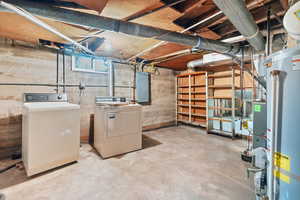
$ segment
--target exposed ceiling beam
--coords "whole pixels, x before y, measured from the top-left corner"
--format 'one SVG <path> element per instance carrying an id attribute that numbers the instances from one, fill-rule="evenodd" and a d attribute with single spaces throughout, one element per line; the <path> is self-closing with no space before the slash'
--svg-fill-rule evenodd
<path id="1" fill-rule="evenodd" d="M 182 16 L 178 18 L 174 21 L 173 22 L 178 25 L 184 28 L 186 28 L 191 25 L 208 17 L 207 13 L 210 13 L 211 11 L 215 11 L 217 10 L 214 4 L 196 4 L 196 5 L 186 11 Z M 202 17 L 199 17 L 200 16 Z"/>
<path id="2" fill-rule="evenodd" d="M 213 0 L 198 0 L 198 1 L 197 3 L 185 8 L 185 12 L 184 10 L 185 13 L 192 11 L 194 9 L 195 9 L 205 6 L 214 6 L 213 2 L 211 1 Z"/>
<path id="3" fill-rule="evenodd" d="M 212 27 L 212 30 L 216 32 L 218 34 L 222 36 L 225 36 L 234 32 L 236 32 L 236 29 L 229 20 L 225 22 L 216 26 Z M 265 7 L 261 7 L 257 9 L 252 11 L 252 15 L 257 24 L 261 23 L 267 20 L 266 11 L 267 13 L 267 8 Z M 282 16 L 284 13 L 279 3 L 273 2 L 274 3 L 270 4 L 272 11 L 272 13 L 276 13 L 278 16 Z M 272 19 L 276 16 L 272 15 L 271 18 Z"/>
<path id="4" fill-rule="evenodd" d="M 199 2 L 199 0 L 188 0 L 186 1 L 176 5 L 173 5 L 172 8 L 179 12 L 184 13 L 185 11 Z M 160 0 L 163 2 L 169 4 L 173 2 L 175 0 Z M 200 1 L 204 1 L 206 0 L 202 0 Z"/>
<path id="5" fill-rule="evenodd" d="M 278 21 L 277 19 L 271 17 L 270 23 L 272 28 L 272 29 L 271 33 L 276 35 L 277 34 L 281 33 L 282 30 L 284 30 L 282 26 Z M 235 31 L 231 33 L 224 36 L 222 41 L 225 42 L 226 42 L 226 40 L 234 37 L 241 36 L 239 32 L 237 31 Z M 257 24 L 263 35 L 266 36 L 266 21 L 264 21 L 262 22 Z M 240 41 L 244 41 L 246 39 L 244 39 Z"/>
<path id="6" fill-rule="evenodd" d="M 127 21 L 131 21 L 148 15 L 161 10 L 185 1 L 187 0 L 178 0 L 169 4 L 164 4 L 160 2 L 158 2 L 149 6 L 148 7 L 137 12 L 133 14 L 122 19 L 122 20 Z M 84 41 L 91 37 L 95 37 L 100 34 L 105 32 L 105 30 L 100 30 L 99 32 L 98 28 L 93 34 L 92 36 L 89 35 L 87 36 L 83 39 L 80 42 Z"/>
<path id="7" fill-rule="evenodd" d="M 150 51 L 166 43 L 167 42 L 162 41 L 158 43 L 145 49 L 141 52 L 140 52 L 137 54 L 129 58 L 128 61 L 134 59 L 139 56 L 144 55 L 145 53 Z M 183 33 L 187 32 L 200 24 L 205 22 L 205 21 L 210 19 L 210 18 L 215 16 L 213 15 L 209 17 L 192 25 L 185 29 L 180 32 L 181 33 Z M 219 15 L 219 14 L 223 12 L 220 11 L 214 15 Z"/>
<path id="8" fill-rule="evenodd" d="M 103 12 L 102 11 L 105 7 L 108 1 L 109 0 L 60 0 L 63 1 L 70 2 L 74 2 L 85 7 L 90 9 L 93 10 L 97 11 L 99 13 Z"/>
<path id="9" fill-rule="evenodd" d="M 254 47 L 257 51 L 261 51 L 264 50 L 265 46 L 265 42 L 263 37 L 259 30 L 259 29 L 253 18 L 253 17 L 247 8 L 245 2 L 240 0 L 230 0 L 232 1 L 224 0 L 213 0 L 215 3 L 219 8 L 219 9 L 223 11 L 230 21 L 241 34 L 246 37 L 251 46 Z"/>
<path id="10" fill-rule="evenodd" d="M 288 9 L 288 0 L 280 0 L 280 3 L 283 9 L 286 10 Z"/>
<path id="11" fill-rule="evenodd" d="M 120 20 L 101 16 L 94 15 L 66 9 L 54 7 L 50 5 L 39 3 L 33 3 L 28 1 L 14 0 L 13 3 L 25 9 L 31 13 L 37 15 L 72 24 L 81 25 L 90 27 L 102 30 L 105 30 L 122 33 L 129 35 L 147 38 L 151 38 L 163 41 L 166 41 L 199 48 L 200 49 L 219 52 L 234 56 L 240 51 L 240 47 L 233 45 L 192 35 L 185 34 L 153 27 Z M 8 11 L 2 8 L 1 11 Z"/>
<path id="12" fill-rule="evenodd" d="M 67 8 L 83 9 L 88 9 L 87 7 L 80 5 L 74 2 L 69 1 L 55 0 L 44 0 L 44 2 L 50 3 L 54 6 L 66 7 Z M 31 0 L 31 1 L 36 2 L 35 0 Z"/>
<path id="13" fill-rule="evenodd" d="M 67 36 L 58 31 L 54 28 L 50 26 L 46 23 L 38 18 L 32 15 L 26 11 L 22 9 L 20 9 L 13 5 L 2 1 L 0 1 L 0 6 L 10 10 L 11 11 L 25 18 L 35 24 L 52 33 L 65 40 L 69 42 L 76 47 L 84 51 L 85 53 L 94 54 L 94 53 L 87 48 L 83 46 Z"/>
<path id="14" fill-rule="evenodd" d="M 195 30 L 198 30 L 206 27 L 210 27 L 215 25 L 220 24 L 227 20 L 227 18 L 223 13 L 215 17 L 203 24 L 196 27 L 195 26 Z M 263 5 L 264 4 L 271 2 L 271 0 L 246 0 L 247 7 L 250 11 L 255 9 Z M 208 15 L 212 15 L 213 14 L 218 11 L 216 11 L 215 10 L 208 14 Z M 199 18 L 203 18 L 207 17 L 207 14 L 204 16 L 199 16 Z"/>
<path id="15" fill-rule="evenodd" d="M 139 11 L 138 12 L 131 15 L 123 19 L 123 20 L 127 21 L 131 21 L 138 18 L 146 16 L 153 13 L 172 6 L 176 5 L 185 1 L 188 1 L 186 0 L 176 0 L 176 1 L 171 3 L 165 4 L 164 4 L 160 2 L 154 3 L 156 4 L 151 5 L 146 8 Z"/>

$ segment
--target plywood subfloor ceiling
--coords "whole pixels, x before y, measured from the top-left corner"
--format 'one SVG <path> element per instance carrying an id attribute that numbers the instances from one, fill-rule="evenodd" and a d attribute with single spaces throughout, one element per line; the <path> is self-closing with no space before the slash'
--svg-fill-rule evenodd
<path id="1" fill-rule="evenodd" d="M 131 21 L 137 23 L 179 32 L 192 25 L 219 11 L 212 0 L 187 0 L 172 7 L 165 8 L 153 13 Z M 87 8 L 67 8 L 98 15 L 119 19 L 126 20 L 131 17 L 165 5 L 175 0 L 105 0 L 101 1 L 97 0 L 64 0 L 68 2 L 74 2 Z M 56 42 L 65 43 L 65 41 L 53 34 L 41 28 L 24 18 L 16 14 L 12 13 L 0 12 L 0 37 L 5 37 L 37 44 L 40 39 Z M 104 42 L 97 50 L 97 54 L 101 55 L 114 57 L 123 59 L 127 59 L 148 48 L 160 42 L 154 39 L 136 37 L 118 33 L 106 31 L 96 36 L 105 38 Z M 216 40 L 229 37 L 234 36 L 239 34 L 225 16 L 221 16 L 217 19 L 205 24 L 205 26 L 197 26 L 189 33 Z M 40 18 L 45 22 L 71 38 L 77 40 L 84 38 L 84 36 L 94 33 L 97 30 L 90 30 L 85 27 L 75 26 L 56 21 Z M 282 6 L 278 2 L 273 4 L 271 0 L 246 0 L 250 11 L 255 14 L 255 20 L 262 25 L 265 21 L 265 11 L 264 4 L 270 4 L 281 17 L 284 10 Z M 166 43 L 140 56 L 142 58 L 151 60 L 179 51 L 186 49 L 190 49 L 192 47 L 170 43 Z M 202 54 L 195 54 L 187 55 L 185 54 L 173 59 L 162 61 L 159 66 L 171 68 L 177 70 L 185 70 L 187 61 L 201 58 Z M 62 2 L 58 0 L 53 0 L 53 3 Z"/>

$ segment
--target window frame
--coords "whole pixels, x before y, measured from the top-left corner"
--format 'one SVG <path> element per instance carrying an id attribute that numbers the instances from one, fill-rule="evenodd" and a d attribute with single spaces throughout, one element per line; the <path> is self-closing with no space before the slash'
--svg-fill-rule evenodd
<path id="1" fill-rule="evenodd" d="M 72 71 L 77 72 L 95 73 L 98 74 L 107 74 L 109 73 L 109 69 L 112 65 L 112 61 L 111 60 L 104 57 L 86 56 L 81 55 L 77 54 L 73 54 L 72 56 L 71 54 L 71 67 Z M 76 58 L 78 57 L 87 57 L 91 59 L 91 70 L 89 69 L 84 69 L 76 67 Z M 107 64 L 108 70 L 106 71 L 96 71 L 95 63 L 97 59 L 100 60 L 100 59 L 104 60 L 104 63 Z"/>

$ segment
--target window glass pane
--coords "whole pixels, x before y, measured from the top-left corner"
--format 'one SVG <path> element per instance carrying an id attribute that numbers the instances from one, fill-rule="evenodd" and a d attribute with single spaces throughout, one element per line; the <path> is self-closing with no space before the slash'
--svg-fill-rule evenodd
<path id="1" fill-rule="evenodd" d="M 108 69 L 110 65 L 110 62 L 107 60 L 103 58 L 94 58 L 94 62 L 95 72 L 108 72 Z"/>
<path id="2" fill-rule="evenodd" d="M 88 57 L 76 55 L 76 56 L 73 57 L 76 58 L 72 60 L 75 60 L 74 66 L 75 68 L 73 69 L 88 71 L 93 71 L 92 58 L 90 57 Z"/>

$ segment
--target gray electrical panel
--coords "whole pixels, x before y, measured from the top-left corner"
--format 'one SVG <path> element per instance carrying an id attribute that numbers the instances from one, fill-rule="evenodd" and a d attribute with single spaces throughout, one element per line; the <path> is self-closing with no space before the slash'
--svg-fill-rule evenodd
<path id="1" fill-rule="evenodd" d="M 267 125 L 267 106 L 265 102 L 253 102 L 253 147 L 254 149 L 258 147 L 266 147 L 266 143 Z"/>
<path id="2" fill-rule="evenodd" d="M 136 99 L 137 103 L 145 104 L 149 104 L 151 101 L 151 96 L 150 79 L 150 74 L 146 72 L 137 72 L 136 75 Z"/>

